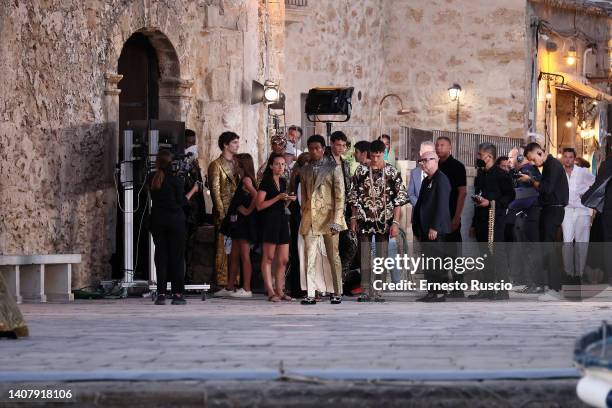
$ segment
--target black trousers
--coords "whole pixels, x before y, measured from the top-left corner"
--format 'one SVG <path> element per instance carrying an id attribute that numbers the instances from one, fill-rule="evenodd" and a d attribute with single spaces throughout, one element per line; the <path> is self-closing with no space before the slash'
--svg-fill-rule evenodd
<path id="1" fill-rule="evenodd" d="M 441 248 L 444 245 L 438 245 L 446 241 L 446 235 L 438 233 L 437 240 L 429 240 L 427 233 L 422 233 L 417 237 L 419 244 L 420 250 L 426 259 L 431 258 L 443 258 L 447 256 Z M 436 264 L 432 269 L 428 268 L 424 270 L 424 276 L 427 283 L 444 283 L 448 282 L 448 271 L 443 268 L 438 268 Z M 445 290 L 436 290 L 432 288 L 428 288 L 428 294 L 445 294 Z"/>
<path id="2" fill-rule="evenodd" d="M 511 278 L 515 284 L 524 284 L 530 286 L 542 286 L 541 271 L 541 244 L 537 244 L 540 240 L 540 217 L 541 207 L 537 206 L 533 206 L 517 213 L 513 227 L 512 236 L 514 243 L 510 246 L 511 252 L 510 264 L 511 266 Z"/>
<path id="3" fill-rule="evenodd" d="M 297 201 L 291 203 L 289 207 L 291 214 L 289 218 L 291 240 L 290 241 L 290 250 L 288 278 L 287 281 L 290 291 L 291 296 L 296 298 L 303 297 L 304 293 L 301 288 L 300 279 L 300 266 L 298 245 L 299 229 L 301 218 L 300 210 Z"/>
<path id="4" fill-rule="evenodd" d="M 184 213 L 182 211 L 175 213 L 157 213 L 152 216 L 151 231 L 155 247 L 154 259 L 155 263 L 157 278 L 157 294 L 166 294 L 168 278 L 170 279 L 172 292 L 174 294 L 182 294 L 184 291 L 185 267 L 185 260 L 184 256 L 185 250 L 186 222 Z"/>
<path id="5" fill-rule="evenodd" d="M 488 219 L 478 218 L 475 224 L 476 240 L 479 244 L 479 256 L 483 256 L 484 254 L 488 254 L 485 263 L 485 268 L 477 274 L 479 279 L 482 283 L 489 283 L 498 282 L 502 280 L 507 281 L 508 271 L 508 266 L 506 248 L 504 243 L 506 223 L 506 216 L 498 213 L 495 217 L 493 235 L 493 245 L 490 247 L 488 243 L 489 229 Z"/>
<path id="6" fill-rule="evenodd" d="M 538 283 L 548 284 L 551 289 L 560 290 L 561 288 L 562 273 L 563 269 L 561 262 L 562 258 L 561 253 L 561 249 L 562 243 L 555 243 L 557 233 L 564 219 L 565 209 L 561 206 L 547 206 L 542 208 L 540 215 L 540 238 L 543 243 L 543 252 L 542 256 L 543 264 L 542 273 Z"/>
<path id="7" fill-rule="evenodd" d="M 461 230 L 461 223 L 455 231 L 444 235 L 444 242 L 449 243 L 457 243 L 454 246 L 450 244 L 445 245 L 448 251 L 448 256 L 455 258 L 461 255 L 461 246 L 462 241 Z M 452 271 L 452 276 L 453 282 L 457 282 L 461 283 L 464 282 L 464 278 L 463 274 L 458 274 Z"/>

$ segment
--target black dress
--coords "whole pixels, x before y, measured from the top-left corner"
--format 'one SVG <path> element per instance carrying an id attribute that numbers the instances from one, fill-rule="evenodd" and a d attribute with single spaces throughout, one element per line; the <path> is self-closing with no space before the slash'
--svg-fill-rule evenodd
<path id="1" fill-rule="evenodd" d="M 241 206 L 249 208 L 253 199 L 248 191 L 244 190 L 243 180 L 240 180 L 235 193 L 230 203 L 226 216 L 221 225 L 221 231 L 224 235 L 236 240 L 245 240 L 251 243 L 258 242 L 257 223 L 256 219 L 257 215 L 256 210 L 247 216 L 244 215 L 237 210 Z"/>
<path id="2" fill-rule="evenodd" d="M 279 201 L 259 212 L 260 218 L 260 224 L 262 228 L 262 242 L 271 243 L 279 245 L 284 244 L 289 244 L 290 240 L 289 225 L 289 220 L 285 210 L 285 201 Z M 287 191 L 287 183 L 284 178 L 280 178 L 279 182 L 280 190 L 276 188 L 273 178 L 268 176 L 263 179 L 259 187 L 259 191 L 266 191 L 265 201 L 272 199 L 278 195 Z"/>

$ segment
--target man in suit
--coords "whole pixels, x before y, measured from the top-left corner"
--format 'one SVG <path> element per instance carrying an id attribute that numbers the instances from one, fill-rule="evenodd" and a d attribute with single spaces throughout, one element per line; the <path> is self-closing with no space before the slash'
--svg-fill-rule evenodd
<path id="1" fill-rule="evenodd" d="M 419 241 L 424 243 L 423 252 L 426 257 L 433 257 L 437 255 L 437 245 L 433 242 L 444 242 L 444 235 L 450 233 L 451 223 L 449 204 L 451 187 L 448 177 L 439 170 L 439 159 L 435 151 L 426 151 L 421 156 L 419 163 L 421 169 L 427 177 L 422 181 L 418 199 L 414 208 L 412 225 L 415 238 Z M 425 269 L 425 277 L 428 284 L 435 283 L 443 283 L 447 281 L 446 271 Z M 427 295 L 417 300 L 424 302 L 442 302 L 446 300 L 444 290 L 428 289 Z"/>
<path id="2" fill-rule="evenodd" d="M 302 300 L 302 304 L 311 305 L 316 303 L 315 298 L 314 280 L 316 273 L 316 257 L 318 249 L 318 241 L 322 239 L 331 265 L 334 293 L 331 297 L 331 304 L 341 304 L 342 285 L 341 272 L 341 262 L 338 249 L 339 243 L 339 232 L 348 229 L 344 218 L 345 204 L 345 196 L 342 170 L 331 157 L 325 155 L 325 139 L 319 135 L 314 135 L 309 138 L 307 143 L 311 161 L 303 167 L 300 172 L 301 198 L 302 196 L 300 232 L 304 239 L 304 252 L 307 286 L 307 297 Z"/>
<path id="3" fill-rule="evenodd" d="M 408 195 L 410 204 L 415 207 L 417 202 L 421 186 L 422 181 L 426 176 L 417 162 L 417 167 L 410 172 L 410 175 L 408 189 Z M 430 141 L 422 142 L 420 146 L 419 157 L 423 155 L 426 151 L 435 151 L 435 144 Z"/>
<path id="4" fill-rule="evenodd" d="M 239 137 L 236 133 L 227 131 L 220 134 L 218 141 L 218 145 L 222 152 L 220 156 L 209 165 L 208 170 L 208 178 L 210 185 L 210 191 L 213 204 L 213 221 L 217 235 L 215 263 L 216 283 L 222 289 L 215 293 L 215 296 L 228 296 L 231 292 L 226 290 L 225 287 L 228 283 L 228 269 L 227 256 L 225 252 L 225 236 L 218 231 L 222 222 L 226 215 L 229 205 L 237 187 L 237 172 L 234 157 L 240 146 L 239 141 Z"/>

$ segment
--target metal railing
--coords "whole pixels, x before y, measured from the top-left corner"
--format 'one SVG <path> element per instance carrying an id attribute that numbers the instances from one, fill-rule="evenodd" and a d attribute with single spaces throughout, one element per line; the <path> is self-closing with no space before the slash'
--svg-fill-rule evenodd
<path id="1" fill-rule="evenodd" d="M 307 7 L 308 5 L 308 0 L 285 0 L 285 4 L 286 6 L 295 7 Z"/>
<path id="2" fill-rule="evenodd" d="M 421 143 L 425 141 L 435 141 L 438 137 L 445 136 L 449 138 L 453 147 L 452 153 L 454 157 L 463 163 L 467 166 L 473 166 L 475 163 L 478 145 L 482 143 L 491 143 L 497 147 L 497 155 L 502 156 L 507 155 L 511 149 L 520 145 L 522 140 L 515 138 L 460 132 L 458 136 L 456 132 L 436 130 L 431 131 L 404 127 L 401 132 L 398 158 L 408 160 L 418 161 L 418 156 Z"/>

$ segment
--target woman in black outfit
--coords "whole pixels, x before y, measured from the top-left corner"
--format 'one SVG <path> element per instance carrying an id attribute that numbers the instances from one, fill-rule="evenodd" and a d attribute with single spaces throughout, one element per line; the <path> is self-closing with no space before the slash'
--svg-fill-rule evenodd
<path id="1" fill-rule="evenodd" d="M 260 214 L 260 220 L 263 231 L 263 253 L 261 266 L 262 274 L 269 301 L 276 302 L 283 300 L 290 301 L 295 300 L 284 293 L 285 271 L 288 260 L 290 236 L 289 229 L 289 221 L 285 206 L 290 202 L 295 200 L 297 196 L 287 194 L 287 181 L 281 177 L 284 173 L 286 164 L 283 154 L 272 153 L 268 161 L 259 189 L 256 201 L 256 207 Z M 275 253 L 277 254 L 275 275 L 276 291 L 272 284 L 272 265 Z"/>
<path id="2" fill-rule="evenodd" d="M 161 150 L 157 156 L 155 166 L 157 171 L 147 176 L 146 185 L 150 192 L 152 203 L 150 228 L 155 246 L 154 258 L 157 276 L 157 297 L 155 305 L 165 305 L 168 274 L 170 278 L 173 297 L 172 304 L 185 304 L 186 302 L 183 296 L 185 268 L 184 261 L 186 226 L 185 208 L 189 205 L 188 201 L 198 190 L 198 183 L 194 184 L 193 188 L 185 196 L 184 187 L 184 181 L 172 174 L 172 153 L 167 150 Z"/>
<path id="3" fill-rule="evenodd" d="M 252 267 L 250 256 L 250 244 L 258 241 L 257 223 L 255 205 L 257 193 L 255 186 L 255 171 L 252 156 L 247 153 L 242 153 L 235 156 L 238 166 L 238 171 L 240 175 L 240 181 L 228 209 L 227 214 L 221 226 L 221 232 L 232 239 L 232 243 L 229 264 L 229 277 L 226 289 L 231 292 L 230 297 L 252 297 L 251 285 Z M 242 288 L 235 291 L 235 285 L 242 264 L 243 277 Z"/>

